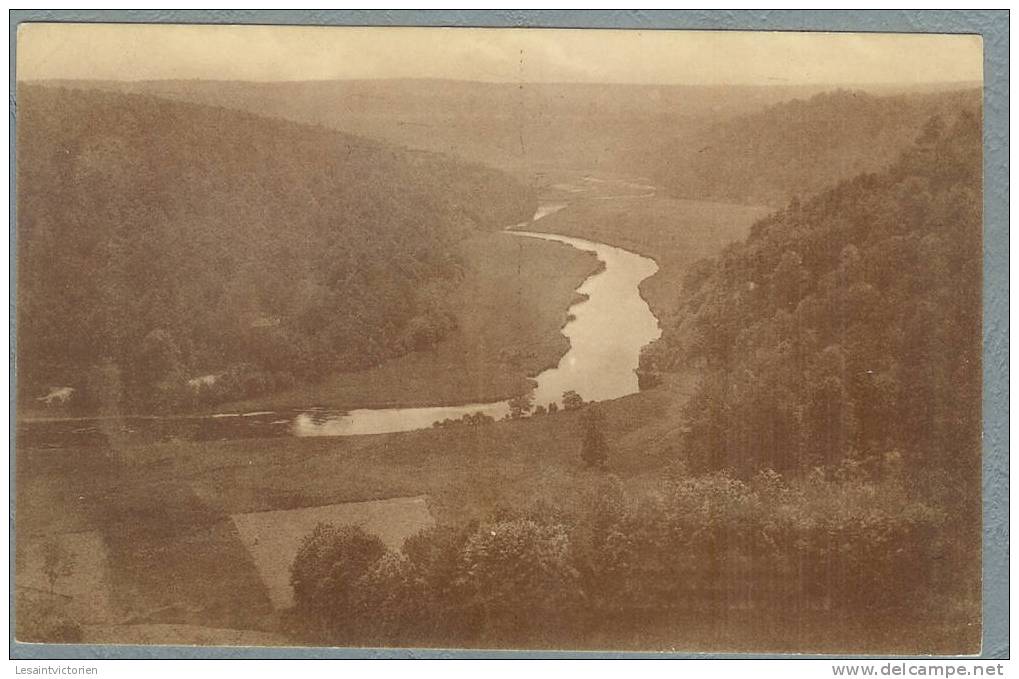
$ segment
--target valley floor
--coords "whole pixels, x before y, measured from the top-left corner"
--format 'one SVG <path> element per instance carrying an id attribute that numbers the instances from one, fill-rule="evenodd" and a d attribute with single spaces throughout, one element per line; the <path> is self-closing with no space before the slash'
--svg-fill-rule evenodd
<path id="1" fill-rule="evenodd" d="M 460 244 L 465 269 L 464 280 L 456 297 L 450 300 L 459 327 L 431 350 L 410 353 L 369 370 L 327 376 L 323 380 L 281 393 L 217 406 L 221 412 L 244 412 L 320 406 L 336 410 L 359 408 L 406 407 L 495 402 L 526 392 L 532 385 L 530 377 L 555 364 L 568 348 L 568 341 L 559 332 L 567 320 L 567 309 L 577 298 L 575 289 L 600 266 L 594 256 L 566 245 L 517 237 L 503 232 L 479 233 Z"/>

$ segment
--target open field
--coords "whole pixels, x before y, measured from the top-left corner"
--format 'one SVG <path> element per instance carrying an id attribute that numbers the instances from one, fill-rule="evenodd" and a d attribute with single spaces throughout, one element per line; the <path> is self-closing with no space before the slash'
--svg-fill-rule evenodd
<path id="1" fill-rule="evenodd" d="M 62 537 L 70 531 L 86 531 L 94 537 L 89 544 L 102 546 L 103 558 L 87 556 L 92 552 L 82 550 L 64 582 L 68 586 L 83 578 L 92 583 L 84 593 L 73 592 L 75 601 L 101 602 L 104 613 L 87 616 L 85 620 L 113 624 L 144 622 L 184 623 L 200 620 L 201 624 L 252 629 L 263 624 L 271 609 L 265 590 L 233 523 L 217 506 L 201 502 L 188 485 L 167 470 L 164 462 L 155 460 L 142 479 L 136 466 L 108 450 L 63 450 L 19 449 L 16 526 L 20 547 Z M 28 552 L 19 559 L 17 573 L 18 583 L 38 581 Z M 99 564 L 105 564 L 98 574 L 91 572 Z"/>
<path id="2" fill-rule="evenodd" d="M 108 640 L 146 638 L 143 625 L 162 624 L 263 631 L 274 630 L 273 588 L 252 549 L 255 519 L 305 517 L 367 521 L 393 547 L 416 526 L 429 525 L 431 513 L 439 523 L 486 517 L 501 506 L 526 506 L 541 498 L 567 507 L 584 493 L 597 473 L 584 469 L 579 456 L 581 426 L 578 412 L 562 412 L 556 415 L 475 427 L 465 426 L 397 434 L 340 438 L 297 438 L 167 443 L 100 449 L 20 449 L 17 473 L 18 535 L 49 536 L 64 530 L 95 531 L 106 545 L 110 584 L 120 627 L 104 625 L 86 633 Z M 654 440 L 674 424 L 668 408 L 690 385 L 678 385 L 596 405 L 605 414 L 610 447 L 609 470 L 631 484 L 656 473 L 671 460 L 669 450 L 655 446 Z M 394 501 L 333 507 L 335 516 L 318 516 L 325 506 L 422 495 L 395 516 L 367 516 L 379 508 L 391 508 Z M 278 581 L 293 555 L 286 552 L 314 525 L 302 526 L 275 538 L 295 543 L 286 548 L 272 542 Z M 18 576 L 35 578 L 19 568 Z"/>
<path id="3" fill-rule="evenodd" d="M 378 537 L 392 550 L 399 550 L 405 539 L 434 524 L 424 496 L 349 503 L 288 510 L 255 512 L 235 515 L 231 517 L 254 561 L 274 606 L 278 609 L 285 609 L 293 604 L 289 568 L 302 541 L 320 522 L 336 526 L 355 525 Z"/>
<path id="4" fill-rule="evenodd" d="M 575 290 L 599 266 L 594 256 L 565 245 L 515 236 L 499 232 L 475 235 L 459 245 L 465 265 L 463 283 L 449 301 L 459 326 L 450 336 L 431 349 L 398 357 L 370 370 L 326 376 L 323 380 L 281 393 L 217 406 L 218 411 L 241 412 L 322 406 L 337 409 L 426 406 L 499 401 L 527 391 L 532 385 L 529 377 L 555 364 L 568 347 L 568 340 L 559 332 L 567 320 L 567 310 L 576 298 Z"/>
<path id="5" fill-rule="evenodd" d="M 89 457 L 109 458 L 95 450 L 25 451 L 34 461 L 18 468 L 19 511 L 26 494 L 34 498 L 49 484 L 85 491 L 110 479 L 109 490 L 86 504 L 65 494 L 52 494 L 45 514 L 18 512 L 19 524 L 38 532 L 62 525 L 93 527 L 114 543 L 108 569 L 118 588 L 147 605 L 111 624 L 84 625 L 86 641 L 136 643 L 174 639 L 181 643 L 249 645 L 295 643 L 279 634 L 279 591 L 299 540 L 320 520 L 362 523 L 394 549 L 412 524 L 447 523 L 486 517 L 502 507 L 525 507 L 542 500 L 568 509 L 580 502 L 604 473 L 585 469 L 579 457 L 581 413 L 563 411 L 555 415 L 474 427 L 467 426 L 386 435 L 330 438 L 180 442 L 122 447 L 105 467 Z M 959 622 L 945 619 L 943 626 L 874 620 L 835 621 L 819 610 L 789 621 L 761 610 L 726 610 L 707 615 L 661 615 L 652 620 L 614 620 L 585 637 L 583 647 L 620 650 L 753 651 L 823 652 L 851 648 L 907 652 L 918 639 L 933 651 L 958 640 Z M 697 377 L 692 375 L 659 388 L 593 406 L 605 417 L 610 472 L 628 486 L 645 488 L 667 475 L 676 453 L 663 441 L 682 424 L 676 412 Z M 108 532 L 124 528 L 104 518 L 135 506 L 143 528 L 119 541 Z M 70 461 L 65 471 L 44 464 L 45 455 Z"/>
<path id="6" fill-rule="evenodd" d="M 108 517 L 136 506 L 142 516 L 179 525 L 208 525 L 235 514 L 428 494 L 432 511 L 440 521 L 456 515 L 483 516 L 501 500 L 522 500 L 546 485 L 556 491 L 552 478 L 571 484 L 586 475 L 579 458 L 579 414 L 569 411 L 555 415 L 477 427 L 454 427 L 393 434 L 329 438 L 284 438 L 130 444 L 109 452 L 98 448 L 23 449 L 18 466 L 19 528 L 43 535 L 63 530 L 91 530 Z M 608 418 L 607 435 L 617 454 L 609 458 L 609 470 L 624 476 L 653 471 L 663 453 L 652 448 L 633 449 L 637 442 L 655 438 L 655 432 L 674 425 L 672 407 L 690 388 L 692 381 L 595 405 Z"/>

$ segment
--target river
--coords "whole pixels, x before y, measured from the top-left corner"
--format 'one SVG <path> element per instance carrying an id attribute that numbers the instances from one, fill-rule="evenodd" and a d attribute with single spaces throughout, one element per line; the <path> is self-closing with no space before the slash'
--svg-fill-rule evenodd
<path id="1" fill-rule="evenodd" d="M 594 241 L 526 230 L 539 220 L 569 206 L 565 203 L 542 203 L 530 222 L 518 225 L 507 231 L 518 237 L 560 242 L 594 254 L 605 266 L 585 280 L 577 291 L 586 297 L 570 306 L 568 320 L 562 331 L 571 344 L 556 366 L 535 375 L 532 395 L 535 406 L 560 402 L 565 391 L 574 391 L 587 401 L 603 401 L 638 392 L 637 369 L 641 349 L 661 335 L 658 321 L 639 292 L 639 284 L 658 270 L 655 261 L 625 250 Z M 114 421 L 91 418 L 77 420 L 61 419 L 19 422 L 18 433 L 21 445 L 59 446 L 101 444 L 112 436 L 161 440 L 168 438 L 200 440 L 286 436 L 343 436 L 387 433 L 429 428 L 438 422 L 480 412 L 498 420 L 509 414 L 509 401 L 471 403 L 457 406 L 374 409 L 356 409 L 342 414 L 320 408 L 283 412 L 234 413 L 209 416 L 151 417 L 118 418 Z"/>
<path id="2" fill-rule="evenodd" d="M 534 404 L 545 406 L 553 402 L 560 403 L 564 392 L 574 390 L 586 401 L 601 401 L 638 392 L 637 368 L 641 349 L 661 335 L 658 321 L 639 292 L 639 284 L 658 270 L 653 260 L 619 248 L 592 241 L 552 234 L 513 230 L 515 236 L 560 242 L 594 254 L 605 266 L 584 281 L 577 291 L 586 297 L 569 308 L 569 319 L 562 332 L 570 341 L 570 346 L 557 365 L 535 376 L 536 385 L 532 393 Z M 348 413 L 324 418 L 320 414 L 302 413 L 295 420 L 294 433 L 299 436 L 336 436 L 398 432 L 426 428 L 445 419 L 457 419 L 469 414 L 480 413 L 499 420 L 510 414 L 509 401 L 499 402 L 454 406 L 352 410 Z M 562 207 L 558 206 L 540 206 L 531 224 Z"/>

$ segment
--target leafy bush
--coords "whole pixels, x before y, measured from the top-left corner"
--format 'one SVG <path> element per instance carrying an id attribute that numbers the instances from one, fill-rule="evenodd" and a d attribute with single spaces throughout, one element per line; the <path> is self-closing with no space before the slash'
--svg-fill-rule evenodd
<path id="1" fill-rule="evenodd" d="M 563 393 L 562 399 L 563 409 L 566 410 L 575 410 L 581 408 L 585 402 L 583 398 L 575 390 L 568 390 Z"/>
<path id="2" fill-rule="evenodd" d="M 484 525 L 466 541 L 460 556 L 460 584 L 463 590 L 465 609 L 482 621 L 484 638 L 505 641 L 541 638 L 560 627 L 574 610 L 581 596 L 578 573 L 572 564 L 569 537 L 566 527 L 560 524 L 541 524 L 532 520 L 516 520 Z"/>
<path id="3" fill-rule="evenodd" d="M 360 587 L 359 580 L 368 573 L 386 553 L 386 548 L 378 537 L 365 533 L 360 527 L 350 526 L 336 527 L 320 523 L 302 542 L 291 569 L 291 583 L 296 607 L 304 616 L 302 622 L 312 630 L 333 632 L 356 629 L 356 604 Z"/>
<path id="4" fill-rule="evenodd" d="M 944 510 L 922 500 L 906 486 L 893 458 L 879 481 L 853 465 L 788 479 L 768 469 L 745 481 L 719 471 L 694 477 L 678 469 L 673 477 L 640 491 L 629 490 L 615 476 L 600 476 L 578 507 L 570 512 L 542 503 L 526 509 L 499 509 L 487 523 L 456 527 L 436 526 L 408 539 L 399 554 L 378 549 L 328 549 L 303 547 L 298 561 L 314 556 L 316 579 L 328 583 L 323 594 L 297 596 L 297 613 L 324 622 L 324 637 L 338 643 L 552 645 L 581 642 L 592 629 L 662 616 L 724 616 L 735 610 L 755 609 L 774 615 L 819 611 L 834 619 L 893 619 L 909 610 L 935 610 L 941 597 L 957 586 L 941 565 L 952 555 Z M 353 529 L 317 529 L 306 545 L 334 544 L 333 536 Z"/>
<path id="5" fill-rule="evenodd" d="M 534 397 L 533 392 L 526 392 L 509 400 L 508 404 L 509 408 L 508 419 L 520 419 L 528 416 L 532 411 L 534 404 Z"/>
<path id="6" fill-rule="evenodd" d="M 495 422 L 495 418 L 479 411 L 474 413 L 468 413 L 456 419 L 450 418 L 435 422 L 432 426 L 436 428 L 454 426 L 477 426 L 490 424 Z"/>

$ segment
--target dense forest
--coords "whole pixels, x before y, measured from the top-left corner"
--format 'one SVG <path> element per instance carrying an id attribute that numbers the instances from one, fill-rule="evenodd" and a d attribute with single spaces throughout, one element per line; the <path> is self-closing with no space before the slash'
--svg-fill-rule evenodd
<path id="1" fill-rule="evenodd" d="M 494 229 L 529 218 L 536 206 L 532 192 L 506 176 L 485 168 L 314 127 L 208 106 L 173 102 L 155 97 L 21 85 L 18 94 L 18 377 L 22 397 L 37 397 L 56 385 L 73 387 L 80 408 L 167 409 L 250 395 L 335 371 L 358 369 L 437 341 L 455 321 L 443 304 L 444 293 L 462 273 L 449 245 L 472 229 Z"/>
<path id="2" fill-rule="evenodd" d="M 646 379 L 691 365 L 701 366 L 704 374 L 697 393 L 685 407 L 686 425 L 681 444 L 692 467 L 699 470 L 732 469 L 745 475 L 767 467 L 781 472 L 842 465 L 874 471 L 893 460 L 910 468 L 948 473 L 955 489 L 977 506 L 981 399 L 981 127 L 976 113 L 964 113 L 952 121 L 935 116 L 925 124 L 915 143 L 882 173 L 858 175 L 805 202 L 796 202 L 755 224 L 747 240 L 728 247 L 718 258 L 701 262 L 687 276 L 661 340 L 646 348 L 641 360 Z"/>
<path id="3" fill-rule="evenodd" d="M 901 94 L 881 96 L 861 91 L 839 90 L 779 103 L 759 111 L 734 116 L 685 131 L 663 146 L 653 164 L 656 181 L 675 197 L 782 206 L 794 197 L 805 198 L 835 183 L 861 173 L 879 171 L 895 160 L 931 116 L 979 106 L 979 89 L 950 92 Z"/>

